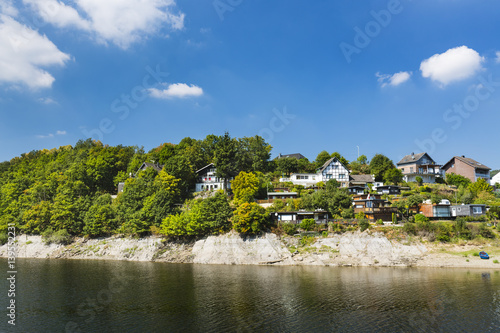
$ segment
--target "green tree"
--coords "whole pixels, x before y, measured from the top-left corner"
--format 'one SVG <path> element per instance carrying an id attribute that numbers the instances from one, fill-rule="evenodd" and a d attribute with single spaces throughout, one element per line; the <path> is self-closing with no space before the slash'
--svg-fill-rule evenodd
<path id="1" fill-rule="evenodd" d="M 446 176 L 446 182 L 447 184 L 457 186 L 457 187 L 462 186 L 466 187 L 471 183 L 469 179 L 461 175 L 459 175 L 452 173 L 447 173 Z"/>
<path id="2" fill-rule="evenodd" d="M 339 153 L 337 152 L 335 152 L 330 155 L 331 158 L 336 158 L 347 168 L 349 165 L 349 161 L 345 158 Z"/>
<path id="3" fill-rule="evenodd" d="M 116 226 L 115 223 L 115 216 L 114 211 L 111 205 L 112 201 L 110 194 L 102 195 L 96 199 L 85 215 L 84 220 L 84 226 L 83 231 L 85 235 L 92 237 L 97 237 L 111 234 L 114 230 Z"/>
<path id="4" fill-rule="evenodd" d="M 235 203 L 240 204 L 246 202 L 250 202 L 254 200 L 254 198 L 257 193 L 259 189 L 259 180 L 257 176 L 253 173 L 249 173 L 242 171 L 237 175 L 231 183 L 231 187 L 234 194 Z"/>
<path id="5" fill-rule="evenodd" d="M 318 168 L 324 165 L 324 163 L 330 159 L 331 157 L 330 155 L 327 151 L 323 150 L 317 156 L 315 161 L 316 165 Z"/>
<path id="6" fill-rule="evenodd" d="M 468 189 L 476 196 L 479 193 L 484 191 L 485 192 L 489 192 L 489 193 L 493 192 L 493 189 L 488 182 L 486 182 L 483 178 L 479 178 L 477 181 L 468 185 Z"/>
<path id="7" fill-rule="evenodd" d="M 384 175 L 386 171 L 395 168 L 395 167 L 392 161 L 387 157 L 381 154 L 376 154 L 372 159 L 370 163 L 370 171 L 375 177 L 375 181 L 383 181 Z"/>
<path id="8" fill-rule="evenodd" d="M 234 213 L 233 220 L 233 228 L 238 232 L 248 234 L 253 234 L 260 233 L 267 225 L 268 220 L 268 216 L 264 208 L 255 203 L 243 203 L 238 207 Z"/>
<path id="9" fill-rule="evenodd" d="M 276 171 L 280 173 L 288 176 L 292 173 L 294 173 L 298 171 L 298 160 L 294 158 L 287 157 L 283 157 L 276 160 L 275 161 L 276 167 Z"/>
<path id="10" fill-rule="evenodd" d="M 421 186 L 422 186 L 423 182 L 423 181 L 422 177 L 418 176 L 416 177 L 415 178 L 415 179 L 418 185 Z"/>
<path id="11" fill-rule="evenodd" d="M 385 171 L 384 173 L 383 180 L 384 178 L 384 183 L 397 185 L 398 183 L 402 182 L 403 178 L 403 174 L 401 170 L 397 168 L 393 168 Z"/>
<path id="12" fill-rule="evenodd" d="M 238 144 L 237 141 L 229 136 L 229 133 L 226 132 L 224 135 L 218 138 L 215 145 L 214 156 L 214 164 L 216 168 L 216 176 L 224 180 L 224 190 L 228 189 L 227 188 L 227 182 L 230 178 L 235 177 L 238 173 L 238 168 L 237 163 L 235 163 L 237 155 L 237 148 Z"/>

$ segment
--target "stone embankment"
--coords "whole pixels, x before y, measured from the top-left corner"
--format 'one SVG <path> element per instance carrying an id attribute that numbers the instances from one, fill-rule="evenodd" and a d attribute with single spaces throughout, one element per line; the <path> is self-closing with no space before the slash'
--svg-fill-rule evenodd
<path id="1" fill-rule="evenodd" d="M 151 261 L 179 263 L 257 265 L 310 265 L 333 266 L 404 266 L 461 267 L 497 267 L 490 261 L 481 261 L 477 258 L 466 261 L 452 255 L 434 254 L 422 243 L 409 244 L 387 239 L 382 233 L 352 232 L 317 239 L 306 246 L 299 246 L 299 239 L 292 237 L 279 237 L 270 233 L 257 237 L 242 237 L 235 233 L 209 237 L 190 243 L 168 242 L 159 237 L 133 238 L 113 237 L 97 239 L 76 239 L 71 245 L 44 244 L 40 236 L 30 236 L 22 235 L 17 237 L 17 258 L 52 258 Z M 0 247 L 0 257 L 7 257 L 7 244 Z"/>

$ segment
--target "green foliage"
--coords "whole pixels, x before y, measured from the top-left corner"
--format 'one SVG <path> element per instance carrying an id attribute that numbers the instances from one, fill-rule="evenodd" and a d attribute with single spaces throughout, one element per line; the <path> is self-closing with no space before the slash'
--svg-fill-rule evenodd
<path id="1" fill-rule="evenodd" d="M 292 223 L 284 223 L 283 222 L 282 227 L 284 231 L 287 235 L 294 235 L 296 233 L 297 229 L 297 225 L 296 225 Z"/>
<path id="2" fill-rule="evenodd" d="M 342 209 L 341 213 L 341 217 L 345 219 L 350 219 L 354 218 L 354 209 L 351 205 L 351 207 Z"/>
<path id="3" fill-rule="evenodd" d="M 421 214 L 416 214 L 414 217 L 415 224 L 416 223 L 424 223 L 429 222 L 429 220 L 425 215 Z"/>
<path id="4" fill-rule="evenodd" d="M 294 158 L 288 157 L 283 157 L 276 160 L 275 161 L 276 167 L 276 171 L 277 171 L 281 174 L 288 176 L 292 173 L 294 173 L 298 171 L 298 160 Z"/>
<path id="5" fill-rule="evenodd" d="M 243 203 L 238 207 L 234 213 L 233 218 L 233 228 L 238 232 L 248 234 L 253 234 L 260 233 L 267 225 L 268 220 L 268 216 L 264 208 L 263 208 L 256 203 Z"/>
<path id="6" fill-rule="evenodd" d="M 236 204 L 247 203 L 252 202 L 259 188 L 259 180 L 257 176 L 253 173 L 249 173 L 242 171 L 237 175 L 231 183 L 231 188 L 234 194 L 234 197 Z"/>
<path id="7" fill-rule="evenodd" d="M 364 212 L 357 212 L 359 213 L 355 214 L 355 218 L 359 220 L 365 219 L 365 215 Z"/>
<path id="8" fill-rule="evenodd" d="M 8 241 L 8 236 L 6 232 L 0 232 L 0 245 L 3 245 L 7 243 Z"/>
<path id="9" fill-rule="evenodd" d="M 403 224 L 403 231 L 408 234 L 411 235 L 416 235 L 417 233 L 417 229 L 415 223 L 407 222 Z"/>
<path id="10" fill-rule="evenodd" d="M 476 195 L 481 192 L 489 192 L 489 193 L 493 192 L 493 189 L 488 182 L 486 182 L 483 178 L 479 178 L 477 181 L 468 185 L 468 189 L 475 195 Z"/>
<path id="11" fill-rule="evenodd" d="M 317 156 L 315 161 L 316 165 L 318 168 L 324 165 L 331 157 L 329 153 L 327 151 L 323 150 Z"/>
<path id="12" fill-rule="evenodd" d="M 359 226 L 361 231 L 363 232 L 364 231 L 370 227 L 370 224 L 368 220 L 369 219 L 363 218 L 359 220 L 358 223 Z"/>
<path id="13" fill-rule="evenodd" d="M 453 185 L 458 187 L 461 186 L 466 187 L 471 183 L 469 179 L 461 175 L 459 175 L 452 173 L 447 173 L 446 176 L 446 183 L 450 185 Z"/>
<path id="14" fill-rule="evenodd" d="M 394 224 L 398 224 L 397 215 L 396 213 L 392 213 L 392 223 Z"/>
<path id="15" fill-rule="evenodd" d="M 69 234 L 67 230 L 63 229 L 59 230 L 55 232 L 51 229 L 53 228 L 49 228 L 43 232 L 42 235 L 42 239 L 44 243 L 49 244 L 53 243 L 58 244 L 65 245 L 70 244 L 73 240 L 72 236 Z"/>
<path id="16" fill-rule="evenodd" d="M 300 241 L 300 245 L 303 246 L 303 247 L 312 245 L 316 240 L 314 237 L 305 235 L 301 237 Z"/>
<path id="17" fill-rule="evenodd" d="M 418 176 L 416 177 L 415 178 L 415 179 L 418 185 L 421 186 L 423 182 L 423 181 L 422 177 Z"/>
<path id="18" fill-rule="evenodd" d="M 393 168 L 386 170 L 383 175 L 383 177 L 384 183 L 397 185 L 399 183 L 403 180 L 403 174 L 401 170 L 397 168 Z"/>
<path id="19" fill-rule="evenodd" d="M 349 161 L 345 158 L 339 153 L 337 152 L 335 152 L 331 154 L 331 158 L 335 158 L 339 161 L 346 167 L 350 166 L 349 165 Z"/>
<path id="20" fill-rule="evenodd" d="M 304 230 L 305 231 L 309 231 L 313 230 L 316 225 L 316 221 L 313 219 L 305 219 L 300 222 L 300 228 Z"/>
<path id="21" fill-rule="evenodd" d="M 161 225 L 161 231 L 164 235 L 172 237 L 197 237 L 209 234 L 217 234 L 225 232 L 231 229 L 231 224 L 230 219 L 233 213 L 232 209 L 229 204 L 228 198 L 222 191 L 218 191 L 215 195 L 203 200 L 199 199 L 190 201 L 185 205 L 180 213 L 167 216 L 163 221 Z"/>
<path id="22" fill-rule="evenodd" d="M 376 222 L 377 225 L 383 225 L 384 224 L 382 219 L 378 219 Z"/>
<path id="23" fill-rule="evenodd" d="M 111 205 L 112 202 L 111 197 L 108 193 L 97 198 L 94 203 L 89 209 L 85 215 L 84 222 L 85 225 L 83 229 L 84 235 L 92 237 L 97 237 L 111 234 L 114 230 L 116 226 L 115 223 L 115 215 L 114 210 Z"/>
<path id="24" fill-rule="evenodd" d="M 493 238 L 495 237 L 491 229 L 487 226 L 486 222 L 482 222 L 479 226 L 479 233 L 482 237 L 487 238 Z"/>
<path id="25" fill-rule="evenodd" d="M 383 181 L 384 175 L 386 171 L 394 168 L 395 167 L 392 161 L 387 157 L 381 154 L 376 154 L 372 159 L 370 163 L 370 170 L 371 174 L 375 175 L 375 181 Z"/>

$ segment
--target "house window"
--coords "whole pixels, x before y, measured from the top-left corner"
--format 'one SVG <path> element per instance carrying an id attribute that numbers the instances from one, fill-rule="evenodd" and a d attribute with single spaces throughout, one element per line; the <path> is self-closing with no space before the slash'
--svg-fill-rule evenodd
<path id="1" fill-rule="evenodd" d="M 413 173 L 413 167 L 410 167 L 410 173 Z"/>
<path id="2" fill-rule="evenodd" d="M 215 190 L 217 187 L 218 189 L 218 185 L 214 185 Z"/>
<path id="3" fill-rule="evenodd" d="M 482 214 L 482 207 L 473 207 L 473 214 Z"/>
<path id="4" fill-rule="evenodd" d="M 326 179 L 331 179 L 332 178 L 332 174 L 326 174 Z"/>

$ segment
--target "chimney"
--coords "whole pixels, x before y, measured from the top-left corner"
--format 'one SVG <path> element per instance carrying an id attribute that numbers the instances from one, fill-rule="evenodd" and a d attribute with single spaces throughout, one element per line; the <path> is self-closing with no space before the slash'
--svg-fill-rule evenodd
<path id="1" fill-rule="evenodd" d="M 414 159 L 414 153 L 413 151 L 411 155 L 412 159 Z"/>
<path id="2" fill-rule="evenodd" d="M 465 158 L 465 155 L 462 155 L 462 158 Z"/>

